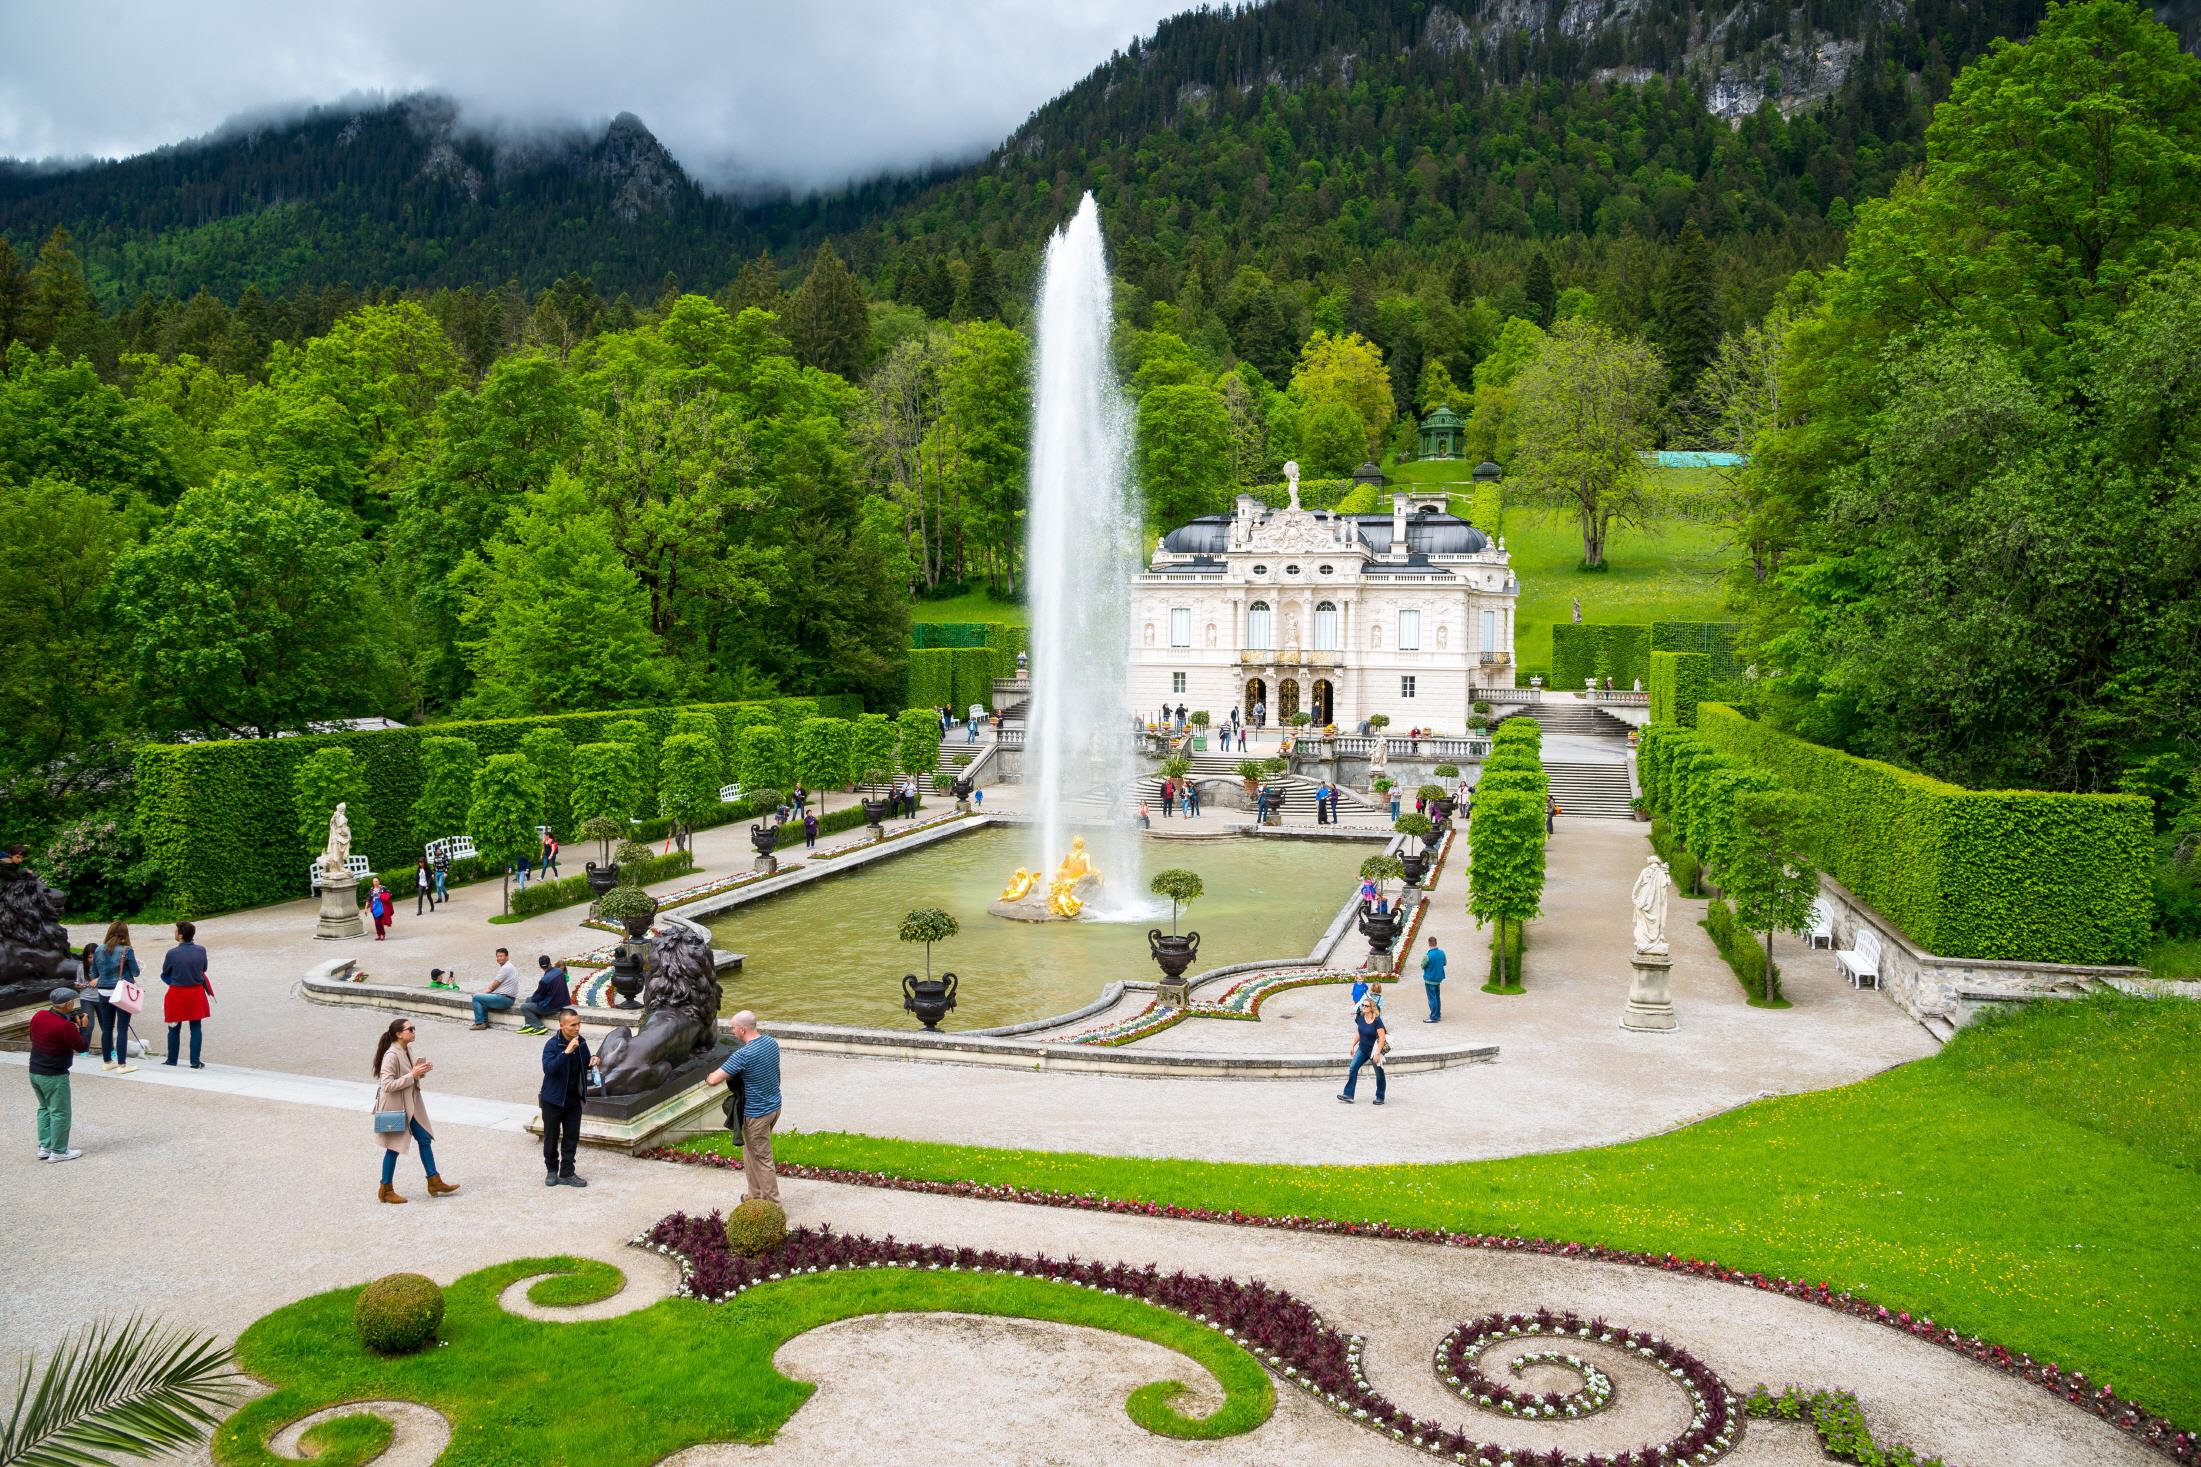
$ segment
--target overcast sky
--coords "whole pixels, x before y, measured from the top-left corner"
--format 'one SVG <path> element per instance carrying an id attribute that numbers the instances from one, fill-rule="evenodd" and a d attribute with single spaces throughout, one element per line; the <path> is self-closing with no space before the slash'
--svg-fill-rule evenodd
<path id="1" fill-rule="evenodd" d="M 566 0 L 109 0 L 0 0 L 0 157 L 124 156 L 206 133 L 239 114 L 380 93 L 438 90 L 459 98 L 471 120 L 493 126 L 600 121 L 627 110 L 640 117 L 692 173 L 708 181 L 759 180 L 809 188 L 983 153 L 1040 105 L 1189 0 L 628 0 L 615 4 Z"/>

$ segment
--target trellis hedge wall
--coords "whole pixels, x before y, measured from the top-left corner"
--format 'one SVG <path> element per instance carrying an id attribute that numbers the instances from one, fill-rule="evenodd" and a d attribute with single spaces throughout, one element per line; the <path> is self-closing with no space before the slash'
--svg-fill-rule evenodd
<path id="1" fill-rule="evenodd" d="M 1709 832 L 1693 830 L 1686 819 L 1696 756 L 1724 766 L 1741 763 L 1826 802 L 1828 850 L 1821 852 L 1823 868 L 1930 953 L 2005 961 L 2124 964 L 2139 960 L 2150 936 L 2151 803 L 2140 795 L 1968 790 L 1930 777 L 1804 742 L 1716 702 L 1700 704 L 1695 734 L 1674 728 L 1651 740 L 1644 789 L 1660 813 L 1683 813 L 1680 835 L 1702 858 Z"/>
<path id="2" fill-rule="evenodd" d="M 1611 677 L 1617 690 L 1631 687 L 1635 680 L 1647 676 L 1651 628 L 1640 624 L 1557 623 L 1552 628 L 1551 688 L 1562 691 L 1580 689 L 1589 677 Z"/>
<path id="3" fill-rule="evenodd" d="M 1014 653 L 1009 654 L 1005 665 L 1000 651 L 987 647 L 914 649 L 908 653 L 907 704 L 916 707 L 949 706 L 960 718 L 973 703 L 991 709 L 994 678 L 1014 674 Z"/>
<path id="4" fill-rule="evenodd" d="M 1660 621 L 1651 624 L 1650 646 L 1652 651 L 1701 653 L 1709 658 L 1708 677 L 1714 682 L 1724 682 L 1741 677 L 1744 666 L 1735 652 L 1742 625 L 1732 622 L 1694 622 Z"/>
<path id="5" fill-rule="evenodd" d="M 1707 653 L 1654 650 L 1649 655 L 1650 671 L 1647 683 L 1651 723 L 1695 727 L 1698 707 L 1705 696 L 1712 660 Z"/>
<path id="6" fill-rule="evenodd" d="M 521 741 L 535 729 L 560 728 L 575 746 L 603 739 L 614 723 L 639 720 L 659 742 L 672 731 L 674 715 L 689 710 L 710 714 L 719 727 L 721 750 L 738 748 L 737 729 L 763 720 L 786 725 L 817 715 L 854 717 L 861 705 L 854 694 L 435 724 L 421 727 L 282 738 L 142 746 L 136 757 L 136 819 L 146 852 L 162 872 L 163 903 L 179 916 L 192 918 L 305 895 L 307 866 L 315 853 L 297 830 L 292 781 L 298 766 L 319 748 L 349 747 L 365 765 L 370 833 L 363 851 L 376 869 L 411 866 L 425 840 L 450 832 L 416 832 L 411 814 L 422 788 L 421 746 L 431 737 L 454 737 L 472 740 L 484 760 L 496 754 L 522 752 Z"/>

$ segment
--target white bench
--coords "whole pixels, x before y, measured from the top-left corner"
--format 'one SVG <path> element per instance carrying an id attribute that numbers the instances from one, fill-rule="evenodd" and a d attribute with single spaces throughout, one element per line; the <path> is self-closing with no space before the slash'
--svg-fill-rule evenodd
<path id="1" fill-rule="evenodd" d="M 718 798 L 721 803 L 738 803 L 743 797 L 742 786 L 738 783 L 730 783 L 721 787 Z"/>
<path id="2" fill-rule="evenodd" d="M 1875 989 L 1881 988 L 1879 966 L 1882 953 L 1880 936 L 1872 928 L 1860 925 L 1852 949 L 1835 951 L 1834 956 L 1839 967 L 1855 988 L 1871 987 Z"/>
<path id="3" fill-rule="evenodd" d="M 1809 915 L 1809 926 L 1805 933 L 1808 946 L 1814 948 L 1824 947 L 1830 949 L 1834 946 L 1834 920 L 1831 908 L 1822 896 L 1814 900 Z"/>
<path id="4" fill-rule="evenodd" d="M 353 854 L 346 858 L 346 869 L 356 882 L 372 876 L 372 869 L 365 855 Z M 325 871 L 317 857 L 310 867 L 309 880 L 311 889 L 317 892 L 323 887 Z"/>
<path id="5" fill-rule="evenodd" d="M 443 838 L 426 843 L 424 852 L 432 868 L 440 856 L 447 856 L 451 862 L 477 857 L 477 850 L 471 837 L 463 835 Z"/>

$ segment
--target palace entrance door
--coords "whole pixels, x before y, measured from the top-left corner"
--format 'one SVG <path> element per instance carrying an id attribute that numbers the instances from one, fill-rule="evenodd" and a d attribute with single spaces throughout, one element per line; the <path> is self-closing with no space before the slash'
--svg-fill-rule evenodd
<path id="1" fill-rule="evenodd" d="M 1240 708 L 1241 717 L 1246 724 L 1250 725 L 1254 722 L 1256 707 L 1266 703 L 1268 694 L 1265 679 L 1253 678 L 1246 682 L 1244 700 Z"/>
<path id="2" fill-rule="evenodd" d="M 1301 690 L 1297 679 L 1280 679 L 1278 688 L 1277 711 L 1277 723 L 1285 726 L 1301 709 Z"/>
<path id="3" fill-rule="evenodd" d="M 1326 726 L 1335 722 L 1334 711 L 1334 690 L 1332 682 L 1327 679 L 1317 679 L 1312 686 L 1312 703 L 1311 710 L 1314 726 Z"/>

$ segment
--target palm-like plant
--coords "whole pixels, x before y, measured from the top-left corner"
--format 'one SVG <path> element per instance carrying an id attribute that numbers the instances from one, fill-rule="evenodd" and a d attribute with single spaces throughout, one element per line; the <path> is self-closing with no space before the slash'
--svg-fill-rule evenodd
<path id="1" fill-rule="evenodd" d="M 210 1337 L 170 1328 L 135 1315 L 123 1323 L 97 1322 L 66 1335 L 41 1368 L 35 1356 L 21 1367 L 12 1414 L 0 1439 L 0 1467 L 93 1467 L 116 1456 L 144 1458 L 195 1445 L 241 1396 L 243 1381 L 233 1369 L 230 1351 Z"/>
<path id="2" fill-rule="evenodd" d="M 1181 782 L 1190 773 L 1191 763 L 1189 757 L 1182 755 L 1175 755 L 1163 760 L 1160 769 L 1161 774 L 1168 779 Z"/>

